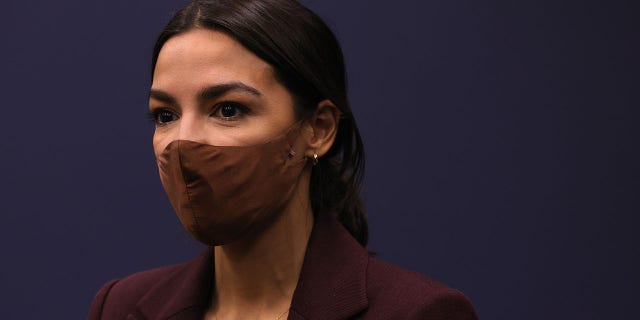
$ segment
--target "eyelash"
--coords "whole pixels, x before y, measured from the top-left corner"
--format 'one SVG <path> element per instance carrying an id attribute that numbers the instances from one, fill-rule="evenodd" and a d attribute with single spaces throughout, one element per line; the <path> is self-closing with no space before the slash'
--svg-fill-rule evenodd
<path id="1" fill-rule="evenodd" d="M 219 103 L 215 106 L 213 110 L 212 115 L 221 112 L 223 107 L 228 106 L 234 107 L 239 114 L 235 116 L 229 117 L 219 116 L 215 115 L 220 119 L 226 121 L 234 121 L 250 113 L 250 109 L 246 106 L 240 103 L 235 102 L 231 101 L 224 101 Z"/>
<path id="2" fill-rule="evenodd" d="M 160 109 L 156 109 L 152 111 L 147 112 L 147 117 L 149 121 L 153 124 L 157 126 L 163 126 L 167 124 L 168 123 L 163 123 L 158 120 L 161 113 L 164 112 L 168 112 L 172 114 L 172 116 L 176 114 L 171 111 L 167 109 L 161 108 Z"/>
<path id="3" fill-rule="evenodd" d="M 224 121 L 235 121 L 244 116 L 250 113 L 250 108 L 240 103 L 235 102 L 231 101 L 224 101 L 215 105 L 211 114 L 211 116 L 222 111 L 222 108 L 226 106 L 230 106 L 234 107 L 239 114 L 234 116 L 229 117 L 219 116 L 214 116 Z M 157 126 L 164 126 L 169 122 L 160 122 L 158 118 L 162 112 L 168 112 L 172 114 L 177 117 L 177 115 L 172 111 L 168 109 L 163 108 L 159 108 L 152 111 L 147 112 L 147 117 L 149 121 Z"/>

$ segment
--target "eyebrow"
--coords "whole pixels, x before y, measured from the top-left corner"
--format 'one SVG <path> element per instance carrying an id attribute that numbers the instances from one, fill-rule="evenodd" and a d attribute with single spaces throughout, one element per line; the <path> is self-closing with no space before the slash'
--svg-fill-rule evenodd
<path id="1" fill-rule="evenodd" d="M 165 103 L 174 105 L 176 104 L 176 100 L 169 94 L 163 91 L 155 89 L 151 89 L 149 93 L 149 97 L 162 102 Z"/>
<path id="2" fill-rule="evenodd" d="M 202 90 L 199 95 L 200 100 L 204 101 L 214 99 L 219 97 L 231 91 L 242 91 L 258 97 L 262 95 L 256 88 L 252 87 L 240 82 L 231 82 L 207 87 Z M 165 103 L 172 104 L 177 104 L 176 99 L 168 93 L 164 91 L 156 89 L 151 89 L 149 93 L 149 97 L 160 101 Z"/>
<path id="3" fill-rule="evenodd" d="M 200 95 L 201 100 L 209 100 L 217 98 L 222 95 L 231 91 L 243 91 L 258 97 L 262 95 L 257 89 L 240 82 L 232 82 L 208 87 L 203 90 Z"/>

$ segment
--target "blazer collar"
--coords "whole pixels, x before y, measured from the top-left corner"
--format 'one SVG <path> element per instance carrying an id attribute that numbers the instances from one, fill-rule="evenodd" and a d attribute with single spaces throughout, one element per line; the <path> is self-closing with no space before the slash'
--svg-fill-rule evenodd
<path id="1" fill-rule="evenodd" d="M 136 305 L 145 319 L 202 319 L 208 307 L 212 290 L 214 265 L 213 254 L 213 250 L 207 250 L 195 258 L 177 268 L 174 272 L 169 274 L 166 278 L 162 279 L 143 296 Z"/>
<path id="2" fill-rule="evenodd" d="M 366 272 L 369 259 L 369 254 L 343 227 L 339 222 L 332 218 L 317 217 L 308 245 L 299 280 L 292 299 L 291 313 L 288 319 L 329 320 L 348 319 L 359 313 L 368 306 L 366 291 Z"/>
<path id="3" fill-rule="evenodd" d="M 291 309 L 288 319 L 293 320 L 303 319 L 308 320 L 330 320 L 349 319 L 368 307 L 366 292 L 366 272 L 369 254 L 334 218 L 317 217 L 310 237 L 301 272 L 292 300 Z M 146 319 L 202 319 L 209 305 L 213 283 L 213 249 L 210 248 L 197 257 L 181 266 L 166 278 L 158 282 L 138 303 L 138 308 Z"/>

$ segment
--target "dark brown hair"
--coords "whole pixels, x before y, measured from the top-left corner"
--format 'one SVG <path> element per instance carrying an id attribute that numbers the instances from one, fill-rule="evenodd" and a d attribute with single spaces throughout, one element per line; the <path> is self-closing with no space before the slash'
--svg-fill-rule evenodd
<path id="1" fill-rule="evenodd" d="M 161 48 L 169 38 L 194 28 L 203 28 L 225 32 L 273 67 L 277 78 L 291 93 L 295 101 L 297 117 L 303 119 L 312 116 L 319 102 L 326 99 L 331 100 L 342 113 L 335 142 L 327 154 L 319 159 L 318 165 L 314 166 L 311 173 L 310 194 L 311 203 L 314 214 L 333 214 L 362 245 L 367 246 L 368 228 L 360 192 L 362 177 L 364 169 L 364 153 L 362 141 L 347 99 L 346 74 L 342 50 L 333 32 L 316 14 L 294 0 L 194 0 L 175 14 L 158 38 L 153 51 L 152 74 Z"/>

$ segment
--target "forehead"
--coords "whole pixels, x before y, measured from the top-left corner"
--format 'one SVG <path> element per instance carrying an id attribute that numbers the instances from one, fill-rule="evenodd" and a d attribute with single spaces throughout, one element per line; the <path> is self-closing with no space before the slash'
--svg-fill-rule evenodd
<path id="1" fill-rule="evenodd" d="M 159 54 L 154 72 L 153 87 L 178 89 L 193 86 L 198 86 L 235 81 L 241 81 L 257 87 L 273 85 L 276 80 L 271 66 L 243 46 L 233 38 L 222 32 L 199 28 L 195 28 L 171 38 L 165 43 Z"/>

